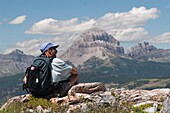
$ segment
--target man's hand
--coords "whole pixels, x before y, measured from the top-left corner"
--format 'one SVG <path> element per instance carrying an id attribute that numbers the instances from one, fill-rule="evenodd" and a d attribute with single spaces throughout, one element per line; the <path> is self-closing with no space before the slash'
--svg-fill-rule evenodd
<path id="1" fill-rule="evenodd" d="M 27 79 L 26 75 L 23 80 L 24 84 L 26 84 Z"/>
<path id="2" fill-rule="evenodd" d="M 71 73 L 71 76 L 69 77 L 70 83 L 71 86 L 75 84 L 76 82 L 77 84 L 79 79 L 78 74 L 76 68 L 73 67 L 70 73 Z"/>
<path id="3" fill-rule="evenodd" d="M 71 73 L 72 75 L 76 75 L 77 73 L 77 72 L 76 68 L 72 67 Z"/>

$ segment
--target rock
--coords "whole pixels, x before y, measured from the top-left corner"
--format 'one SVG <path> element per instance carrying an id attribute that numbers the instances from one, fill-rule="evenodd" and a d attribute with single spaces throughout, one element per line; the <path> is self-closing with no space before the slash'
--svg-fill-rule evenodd
<path id="1" fill-rule="evenodd" d="M 157 111 L 158 103 L 159 102 L 154 102 L 153 105 L 153 107 L 145 108 L 147 109 L 143 110 L 149 113 L 155 113 Z"/>
<path id="2" fill-rule="evenodd" d="M 70 105 L 68 111 L 67 109 L 67 113 L 73 113 L 71 111 L 75 110 L 76 109 L 80 109 L 79 112 L 82 113 L 86 112 L 88 109 L 88 107 L 86 103 L 81 103 L 77 105 Z"/>
<path id="3" fill-rule="evenodd" d="M 153 104 L 153 108 L 154 110 L 152 111 L 156 112 L 158 107 L 158 102 L 156 102 Z"/>
<path id="4" fill-rule="evenodd" d="M 14 97 L 8 100 L 0 109 L 1 110 L 2 110 L 7 107 L 11 104 L 17 101 L 18 102 L 25 102 L 29 101 L 30 97 L 30 95 L 28 93 L 27 95 L 23 95 Z"/>
<path id="5" fill-rule="evenodd" d="M 166 89 L 162 89 L 146 90 L 139 90 L 133 89 L 133 90 L 117 89 L 112 89 L 113 92 L 117 95 L 118 95 L 121 101 L 134 102 L 132 103 L 137 104 L 148 101 L 154 101 L 155 103 L 155 99 L 157 101 L 161 101 L 161 99 L 166 97 L 166 96 L 170 90 L 169 88 L 164 88 Z"/>
<path id="6" fill-rule="evenodd" d="M 74 103 L 79 101 L 80 97 L 87 98 L 91 98 L 89 94 L 90 94 L 102 91 L 102 92 L 106 91 L 105 85 L 102 83 L 98 82 L 95 82 L 91 83 L 80 83 L 76 85 L 73 86 L 68 92 L 68 96 L 60 98 L 54 98 L 51 99 L 50 98 L 51 102 L 56 103 L 64 103 L 68 102 L 70 103 Z"/>
<path id="7" fill-rule="evenodd" d="M 67 113 L 70 113 L 72 110 L 79 109 L 80 112 L 84 112 L 88 111 L 88 106 L 89 104 L 93 106 L 93 105 L 102 106 L 115 106 L 115 101 L 117 104 L 121 104 L 123 102 L 131 102 L 134 107 L 150 103 L 153 103 L 153 107 L 144 110 L 148 111 L 153 112 L 157 110 L 157 108 L 158 104 L 162 104 L 161 98 L 162 98 L 166 97 L 166 98 L 163 104 L 162 113 L 169 113 L 170 109 L 170 94 L 167 96 L 167 95 L 170 91 L 170 89 L 164 89 L 144 90 L 140 90 L 132 89 L 134 90 L 120 89 L 115 89 L 117 88 L 110 89 L 106 89 L 104 84 L 99 82 L 95 82 L 93 83 L 80 83 L 72 87 L 69 91 L 67 96 L 60 98 L 51 98 L 50 101 L 56 105 L 68 105 L 69 109 L 68 107 Z M 30 99 L 30 95 L 20 95 L 22 96 L 17 96 L 10 99 L 1 107 L 1 110 L 4 109 L 16 101 L 23 103 L 29 101 Z M 35 112 L 34 110 L 36 110 L 38 112 L 50 112 L 54 111 L 52 109 L 42 108 L 42 106 L 39 106 L 34 109 L 27 109 L 28 112 Z M 82 99 L 84 100 L 88 100 L 88 102 L 86 101 L 82 101 Z M 123 107 L 124 110 L 127 107 Z"/>
<path id="8" fill-rule="evenodd" d="M 144 111 L 148 113 L 156 113 L 154 111 L 154 107 L 149 107 L 151 108 L 146 108 Z"/>
<path id="9" fill-rule="evenodd" d="M 75 93 L 83 93 L 90 94 L 94 92 L 102 91 L 106 91 L 105 85 L 102 83 L 98 82 L 95 82 L 91 83 L 81 83 L 77 85 L 74 86 L 69 90 L 68 95 L 75 95 Z"/>
<path id="10" fill-rule="evenodd" d="M 38 105 L 40 106 L 36 106 L 38 107 L 36 108 L 39 113 L 41 113 L 43 110 L 42 106 Z"/>
<path id="11" fill-rule="evenodd" d="M 107 105 L 112 106 L 114 105 L 112 104 L 114 104 L 116 99 L 115 98 L 111 93 L 112 92 L 105 92 L 103 93 L 98 95 L 101 97 L 101 100 L 96 104 L 104 106 L 103 105 L 107 106 L 105 105 L 109 106 Z"/>
<path id="12" fill-rule="evenodd" d="M 163 106 L 161 110 L 161 113 L 170 113 L 170 91 L 169 93 L 165 99 L 163 103 Z"/>

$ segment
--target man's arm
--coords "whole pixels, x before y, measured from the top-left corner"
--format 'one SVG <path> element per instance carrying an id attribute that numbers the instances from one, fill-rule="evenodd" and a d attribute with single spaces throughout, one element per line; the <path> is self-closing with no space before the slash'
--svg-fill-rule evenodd
<path id="1" fill-rule="evenodd" d="M 23 80 L 23 81 L 26 85 L 27 78 L 27 75 L 26 74 Z"/>
<path id="2" fill-rule="evenodd" d="M 76 68 L 72 67 L 71 73 L 72 75 L 76 75 L 77 73 L 77 72 Z"/>
<path id="3" fill-rule="evenodd" d="M 75 84 L 76 83 L 78 83 L 78 78 L 79 80 L 76 68 L 72 67 L 72 69 L 70 73 L 71 73 L 71 76 L 69 77 L 70 83 L 71 86 Z"/>

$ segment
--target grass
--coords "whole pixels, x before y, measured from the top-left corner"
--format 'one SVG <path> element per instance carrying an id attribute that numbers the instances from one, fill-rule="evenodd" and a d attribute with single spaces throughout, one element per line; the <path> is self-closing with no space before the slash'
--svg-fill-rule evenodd
<path id="1" fill-rule="evenodd" d="M 1 113 L 19 113 L 23 111 L 25 113 L 30 112 L 30 110 L 33 110 L 35 112 L 40 112 L 38 111 L 37 110 L 37 106 L 41 106 L 44 109 L 46 109 L 50 111 L 51 112 L 63 113 L 67 111 L 68 107 L 67 105 L 60 105 L 51 103 L 49 100 L 41 98 L 35 98 L 32 96 L 30 96 L 30 100 L 29 101 L 24 103 L 18 102 L 17 101 L 12 103 L 13 104 L 11 104 L 6 108 L 1 111 L 0 112 Z"/>
<path id="2" fill-rule="evenodd" d="M 123 87 L 129 89 L 146 89 L 151 90 L 157 88 L 166 88 L 168 84 L 169 82 L 170 84 L 170 79 L 159 79 L 153 78 L 155 79 L 139 79 L 135 81 L 128 82 L 124 84 L 122 84 L 118 87 Z"/>
<path id="3" fill-rule="evenodd" d="M 6 108 L 1 111 L 0 112 L 1 113 L 21 113 L 19 112 L 29 113 L 31 112 L 30 110 L 35 113 L 38 113 L 37 106 L 41 106 L 44 110 L 45 109 L 49 110 L 49 113 L 65 113 L 68 111 L 69 105 L 54 104 L 49 101 L 49 100 L 41 98 L 36 98 L 32 96 L 30 97 L 30 101 L 23 103 L 18 102 L 14 102 Z M 134 113 L 147 113 L 143 111 L 146 108 L 153 106 L 153 104 L 148 104 L 142 105 L 138 107 L 133 107 L 133 103 L 131 102 L 120 102 L 122 101 L 118 98 L 120 97 L 114 94 L 116 93 L 112 93 L 112 95 L 116 97 L 116 100 L 113 106 L 105 105 L 101 106 L 97 105 L 93 102 L 83 98 L 80 99 L 79 104 L 80 102 L 79 106 L 83 102 L 86 107 L 83 112 L 86 113 L 130 113 L 132 110 L 133 112 Z M 78 113 L 82 112 L 82 109 L 80 108 L 76 108 L 78 109 L 71 110 L 70 113 Z M 158 108 L 158 112 L 159 112 L 162 106 L 163 105 L 159 105 Z"/>

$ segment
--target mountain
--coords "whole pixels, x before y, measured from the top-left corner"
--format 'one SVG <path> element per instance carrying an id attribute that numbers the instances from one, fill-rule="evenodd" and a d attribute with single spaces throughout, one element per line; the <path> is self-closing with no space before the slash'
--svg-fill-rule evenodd
<path id="1" fill-rule="evenodd" d="M 140 43 L 132 48 L 128 54 L 125 54 L 124 49 L 120 44 L 120 42 L 110 35 L 103 30 L 98 28 L 94 28 L 87 30 L 82 33 L 79 36 L 67 50 L 67 51 L 59 57 L 65 61 L 69 61 L 69 62 L 77 67 L 79 65 L 84 65 L 82 64 L 94 56 L 97 58 L 104 60 L 104 59 L 113 58 L 120 58 L 118 57 L 125 58 L 135 60 L 151 61 L 156 62 L 170 62 L 170 50 L 159 49 L 154 46 L 149 44 L 149 42 L 146 42 Z M 7 54 L 4 55 L 0 54 L 0 77 L 4 76 L 13 75 L 17 74 L 18 73 L 24 72 L 26 68 L 27 67 L 32 63 L 35 58 L 35 56 L 27 55 L 25 54 L 21 51 L 17 49 L 11 53 Z"/>
<path id="2" fill-rule="evenodd" d="M 76 65 L 79 72 L 80 80 L 80 82 L 84 82 L 88 81 L 89 82 L 98 81 L 108 83 L 114 82 L 115 83 L 123 84 L 127 82 L 134 81 L 139 79 L 148 78 L 146 79 L 157 78 L 169 78 L 170 62 L 167 62 L 170 57 L 169 52 L 168 50 L 158 49 L 154 46 L 149 44 L 149 42 L 146 42 L 140 43 L 136 46 L 134 46 L 128 54 L 124 54 L 124 48 L 120 46 L 120 42 L 118 41 L 112 36 L 108 34 L 104 31 L 98 28 L 92 28 L 82 33 L 77 40 L 74 41 L 72 45 L 61 57 L 62 58 L 71 62 L 75 65 Z M 166 62 L 161 62 L 164 60 Z"/>
<path id="3" fill-rule="evenodd" d="M 149 42 L 144 42 L 142 43 L 137 43 L 139 44 L 135 46 L 131 48 L 132 49 L 128 52 L 128 56 L 132 57 L 133 59 L 144 60 L 152 61 L 157 62 L 170 62 L 170 49 L 165 50 L 163 49 L 159 49 L 154 46 L 149 44 Z"/>
<path id="4" fill-rule="evenodd" d="M 17 49 L 16 50 L 8 54 L 2 55 L 1 53 L 0 56 L 0 77 L 10 75 L 14 75 L 18 73 L 24 72 L 27 67 L 32 63 L 35 58 L 34 56 L 24 54 L 23 52 Z"/>
<path id="5" fill-rule="evenodd" d="M 11 76 L 4 77 L 0 78 L 0 103 L 5 101 L 11 97 L 14 96 L 24 94 L 26 93 L 26 91 L 22 91 L 22 87 L 24 75 L 24 73 L 20 73 L 22 74 L 18 74 Z"/>
<path id="6" fill-rule="evenodd" d="M 124 54 L 124 48 L 120 46 L 120 42 L 117 40 L 112 36 L 106 33 L 105 31 L 98 28 L 93 28 L 84 32 L 73 42 L 72 46 L 68 48 L 66 52 L 62 55 L 61 54 L 61 58 L 64 60 L 68 60 L 75 64 L 76 65 L 81 64 L 86 61 L 93 56 L 95 56 L 104 59 L 104 58 L 108 58 L 108 56 L 113 56 L 117 55 Z"/>
<path id="7" fill-rule="evenodd" d="M 135 88 L 144 83 L 150 83 L 146 80 L 142 81 L 137 80 L 150 79 L 163 79 L 165 80 L 155 82 L 161 84 L 166 81 L 166 84 L 164 84 L 163 87 L 170 87 L 170 85 L 166 79 L 169 79 L 170 73 L 169 75 L 170 65 L 170 50 L 159 49 L 154 46 L 149 44 L 148 42 L 140 43 L 136 46 L 133 47 L 131 51 L 127 54 L 125 54 L 124 49 L 120 44 L 121 43 L 112 36 L 108 34 L 104 31 L 98 28 L 93 28 L 84 32 L 75 40 L 71 46 L 61 57 L 70 64 L 77 66 L 78 73 L 80 78 L 80 82 L 92 82 L 97 81 L 106 83 L 110 83 L 119 84 L 126 87 L 131 88 Z M 21 83 L 24 73 L 20 75 L 15 75 L 18 73 L 24 72 L 26 68 L 32 63 L 36 56 L 26 55 L 21 50 L 16 50 L 11 53 L 4 55 L 0 55 L 0 86 L 2 86 L 6 83 L 8 84 L 6 88 L 0 87 L 0 90 L 4 92 L 1 95 L 4 101 L 5 96 L 11 95 L 15 95 L 21 92 L 21 85 L 19 91 L 17 86 Z M 154 82 L 150 81 L 153 85 L 149 88 L 151 89 L 155 86 Z M 10 81 L 15 81 L 19 79 L 19 83 L 9 82 Z M 14 75 L 7 77 L 1 77 L 7 75 Z M 131 81 L 134 81 L 134 84 L 131 84 Z M 144 87 L 140 86 L 143 88 L 147 88 L 149 87 Z M 158 86 L 163 86 L 161 85 L 156 85 Z"/>
<path id="8" fill-rule="evenodd" d="M 123 84 L 128 82 L 133 81 L 140 79 L 151 79 L 155 78 L 160 79 L 165 79 L 169 78 L 170 74 L 169 75 L 170 66 L 170 62 L 158 62 L 146 61 L 136 60 L 119 57 L 115 58 L 111 57 L 110 58 L 102 59 L 96 57 L 92 57 L 81 65 L 80 65 L 77 67 L 80 79 L 80 82 L 87 82 L 85 81 L 92 82 L 97 81 L 105 83 L 114 83 Z"/>

